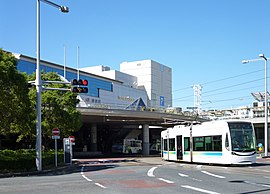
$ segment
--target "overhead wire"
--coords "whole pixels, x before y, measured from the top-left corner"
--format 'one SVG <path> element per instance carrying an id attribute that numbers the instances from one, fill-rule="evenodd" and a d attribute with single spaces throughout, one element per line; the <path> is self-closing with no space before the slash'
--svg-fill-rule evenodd
<path id="1" fill-rule="evenodd" d="M 264 71 L 264 69 L 260 69 L 260 70 L 249 72 L 242 74 L 237 75 L 224 78 L 216 80 L 210 81 L 200 84 L 201 85 L 203 86 L 206 85 L 219 82 L 222 81 L 228 80 L 230 79 L 237 78 L 243 76 L 252 74 L 257 73 L 263 71 Z M 186 87 L 174 90 L 173 92 L 175 92 L 188 89 L 192 88 L 192 86 L 188 87 Z"/>
<path id="2" fill-rule="evenodd" d="M 262 78 L 258 79 L 255 79 L 248 81 L 236 84 L 230 85 L 224 87 L 206 91 L 202 94 L 208 93 L 209 94 L 209 95 L 203 96 L 205 97 L 223 94 L 224 94 L 237 91 L 250 89 L 259 87 L 262 85 L 258 86 L 254 86 L 247 88 L 235 90 L 225 91 L 226 92 L 216 93 L 215 95 L 214 91 L 215 92 L 222 90 L 225 90 L 234 87 L 241 86 L 247 84 L 253 83 L 264 79 L 266 78 Z M 249 75 L 254 74 L 259 72 L 264 71 L 264 69 L 260 69 L 260 70 L 249 72 L 241 74 L 228 77 L 212 81 L 207 82 L 200 84 L 203 88 L 206 85 L 228 80 L 238 78 L 240 77 Z M 181 97 L 175 98 L 171 101 L 188 101 L 187 98 L 189 98 L 194 97 L 193 93 L 192 95 L 188 95 Z M 237 97 L 235 98 L 226 99 L 220 100 L 216 100 L 215 103 L 239 99 L 244 97 Z M 175 92 L 183 90 L 189 89 L 192 87 L 186 87 L 179 89 L 173 91 Z M 244 96 L 246 97 L 250 97 L 251 99 L 251 96 Z M 209 93 L 213 93 L 211 95 Z M 193 98 L 192 100 L 194 100 Z M 185 99 L 187 100 L 184 100 Z"/>

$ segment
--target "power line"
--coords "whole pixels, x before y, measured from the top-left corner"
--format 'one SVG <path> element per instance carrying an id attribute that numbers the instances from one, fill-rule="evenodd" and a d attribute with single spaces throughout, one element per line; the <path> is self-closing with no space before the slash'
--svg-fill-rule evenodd
<path id="1" fill-rule="evenodd" d="M 202 86 L 210 84 L 219 82 L 231 79 L 240 77 L 256 73 L 263 71 L 265 70 L 263 69 L 260 70 L 249 72 L 242 74 L 237 75 L 224 78 L 212 81 L 209 81 L 201 84 Z M 191 89 L 192 87 L 191 85 L 190 87 L 186 87 L 174 90 L 173 92 L 176 92 L 188 89 Z"/>
<path id="2" fill-rule="evenodd" d="M 260 79 L 251 80 L 251 81 L 244 82 L 237 84 L 228 86 L 221 88 L 208 91 L 204 92 L 204 94 L 207 93 L 215 92 L 221 90 L 234 87 L 247 84 L 250 83 L 256 82 L 257 81 L 264 80 L 264 78 L 260 78 Z"/>
<path id="3" fill-rule="evenodd" d="M 217 95 L 224 94 L 228 93 L 241 91 L 250 89 L 255 88 L 261 87 L 264 85 L 257 85 L 257 86 L 245 88 L 235 90 L 225 91 L 227 92 L 222 92 L 214 94 L 210 94 L 202 97 L 216 96 Z"/>
<path id="4" fill-rule="evenodd" d="M 261 71 L 264 71 L 264 69 L 262 69 L 260 70 L 254 71 L 246 73 L 233 76 L 227 77 L 228 78 L 223 78 L 218 80 L 206 82 L 201 85 L 206 85 L 218 82 L 223 81 L 230 79 L 241 77 L 247 75 L 253 74 Z"/>
<path id="5" fill-rule="evenodd" d="M 249 89 L 261 87 L 263 85 L 252 86 L 254 87 L 249 87 L 238 89 L 221 92 L 216 93 L 218 92 L 216 91 L 225 90 L 231 88 L 240 86 L 252 83 L 263 80 L 265 78 L 261 78 L 259 79 L 255 79 L 248 81 L 243 82 L 219 88 L 203 92 L 203 98 L 211 96 L 219 95 L 223 94 L 227 94 L 239 91 L 247 90 Z M 262 69 L 260 70 L 254 71 L 241 74 L 224 78 L 212 81 L 204 82 L 205 83 L 201 84 L 202 86 L 209 85 L 215 83 L 224 81 L 237 78 L 254 74 L 260 72 L 264 71 L 264 69 Z M 193 100 L 194 95 L 192 94 L 184 96 L 172 99 L 172 100 L 175 104 L 177 100 L 178 104 L 179 102 L 183 102 L 188 101 L 193 102 L 194 98 Z M 222 102 L 223 102 L 236 100 L 244 97 L 242 96 L 243 97 L 239 97 L 226 99 L 212 101 L 211 103 L 207 103 L 209 104 L 214 103 L 216 104 Z M 176 92 L 185 90 L 190 89 L 193 87 L 191 86 L 187 87 L 186 87 L 172 91 L 175 93 Z M 249 97 L 249 99 L 254 99 L 250 96 L 244 96 L 245 99 L 247 97 Z M 204 94 L 209 94 L 205 96 Z M 191 89 L 190 92 L 191 94 Z"/>
<path id="6" fill-rule="evenodd" d="M 263 78 L 259 78 L 261 79 L 250 80 L 252 81 L 243 82 L 238 84 L 232 85 L 217 89 L 210 90 L 205 92 L 203 92 L 203 94 L 208 93 L 210 93 L 222 90 L 229 88 L 230 88 L 243 85 L 250 83 L 251 83 L 265 79 Z M 195 96 L 192 94 L 190 95 L 189 95 L 177 98 L 171 99 L 174 101 L 178 100 L 176 101 L 178 101 L 182 99 L 189 98 Z M 224 92 L 216 94 L 212 94 L 212 96 L 215 95 L 221 94 L 228 93 L 228 91 L 226 92 Z M 203 95 L 204 97 L 211 96 L 209 95 L 205 96 Z M 260 86 L 255 86 L 258 87 Z M 250 88 L 245 88 L 248 89 Z M 252 86 L 251 88 L 253 88 Z M 242 88 L 241 90 L 243 90 Z M 237 91 L 239 91 L 238 89 Z"/>

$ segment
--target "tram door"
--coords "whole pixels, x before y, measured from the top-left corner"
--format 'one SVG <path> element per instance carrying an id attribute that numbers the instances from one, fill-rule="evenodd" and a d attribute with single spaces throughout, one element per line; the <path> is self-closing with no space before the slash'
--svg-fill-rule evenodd
<path id="1" fill-rule="evenodd" d="M 182 160 L 183 159 L 183 155 L 182 140 L 182 135 L 178 136 L 176 136 L 177 142 L 177 158 L 178 160 Z"/>

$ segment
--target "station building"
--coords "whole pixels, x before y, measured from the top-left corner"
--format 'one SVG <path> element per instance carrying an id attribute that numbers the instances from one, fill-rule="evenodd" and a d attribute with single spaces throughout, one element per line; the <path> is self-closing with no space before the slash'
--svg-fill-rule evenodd
<path id="1" fill-rule="evenodd" d="M 111 152 L 115 144 L 121 146 L 125 138 L 141 140 L 146 151 L 145 154 L 149 154 L 149 148 L 151 143 L 157 143 L 160 139 L 160 131 L 163 130 L 161 126 L 150 126 L 156 124 L 155 120 L 162 120 L 163 116 L 156 114 L 168 107 L 172 107 L 172 70 L 168 67 L 152 60 L 148 60 L 120 63 L 120 71 L 110 69 L 110 67 L 104 66 L 84 67 L 86 68 L 76 69 L 47 61 L 41 60 L 40 65 L 41 71 L 48 72 L 57 72 L 64 80 L 68 81 L 79 78 L 88 80 L 88 94 L 78 94 L 80 102 L 76 107 L 84 113 L 83 120 L 83 126 L 80 131 L 74 134 L 77 140 L 75 151 L 94 152 L 100 152 L 102 153 Z M 30 74 L 36 72 L 36 59 L 25 55 L 13 53 L 18 60 L 18 70 Z M 145 115 L 146 110 L 148 112 L 156 112 L 154 116 Z M 95 110 L 93 114 L 89 115 L 89 109 Z M 98 117 L 99 111 L 103 111 L 102 116 Z M 132 110 L 135 112 L 124 112 L 128 110 Z M 109 118 L 110 115 L 114 117 Z"/>

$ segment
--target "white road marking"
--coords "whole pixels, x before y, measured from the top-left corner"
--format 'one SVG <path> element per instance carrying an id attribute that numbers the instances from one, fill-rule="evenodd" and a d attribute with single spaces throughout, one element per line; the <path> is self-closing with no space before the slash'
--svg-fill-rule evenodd
<path id="1" fill-rule="evenodd" d="M 90 182 L 94 181 L 85 176 L 83 170 L 84 172 L 84 165 L 81 169 L 81 174 L 83 178 L 89 182 Z M 96 183 L 94 184 L 100 187 L 106 189 L 104 188 L 108 188 L 104 186 L 99 183 Z"/>
<path id="2" fill-rule="evenodd" d="M 149 171 L 148 169 L 147 175 L 150 177 L 155 177 L 154 172 L 154 170 L 158 167 L 152 167 Z"/>
<path id="3" fill-rule="evenodd" d="M 108 188 L 104 186 L 99 183 L 96 183 L 94 184 L 102 188 Z"/>
<path id="4" fill-rule="evenodd" d="M 255 185 L 259 186 L 266 187 L 270 188 L 270 185 L 261 184 L 255 183 L 248 181 L 243 181 L 248 184 Z"/>
<path id="5" fill-rule="evenodd" d="M 82 166 L 81 171 L 81 173 L 80 173 L 84 179 L 90 182 L 93 181 L 85 176 L 83 170 L 84 172 L 84 166 Z"/>
<path id="6" fill-rule="evenodd" d="M 200 171 L 203 173 L 217 178 L 225 179 L 226 177 L 214 174 L 210 173 L 206 171 Z"/>
<path id="7" fill-rule="evenodd" d="M 266 176 L 264 176 L 264 178 L 269 179 L 270 179 L 270 177 Z"/>
<path id="8" fill-rule="evenodd" d="M 179 176 L 184 177 L 188 177 L 188 175 L 180 173 L 178 173 Z"/>
<path id="9" fill-rule="evenodd" d="M 207 190 L 199 188 L 194 187 L 187 185 L 182 185 L 181 187 L 193 190 L 198 191 L 203 193 L 214 194 L 219 194 L 219 193 Z"/>
<path id="10" fill-rule="evenodd" d="M 84 165 L 81 169 L 81 173 L 83 176 L 84 172 L 83 173 L 84 170 Z"/>
<path id="11" fill-rule="evenodd" d="M 202 168 L 202 165 L 197 165 L 196 168 L 198 169 Z"/>
<path id="12" fill-rule="evenodd" d="M 179 173 L 178 174 L 179 176 L 184 177 L 188 177 L 190 176 L 185 174 Z M 198 181 L 202 181 L 202 180 L 194 178 L 189 178 L 192 180 Z"/>
<path id="13" fill-rule="evenodd" d="M 171 184 L 175 182 L 161 178 L 159 178 L 157 179 L 167 183 Z"/>
<path id="14" fill-rule="evenodd" d="M 91 182 L 92 180 L 88 178 L 83 174 L 82 177 L 88 181 Z"/>
<path id="15" fill-rule="evenodd" d="M 261 186 L 270 188 L 270 185 L 267 185 L 261 184 Z"/>
<path id="16" fill-rule="evenodd" d="M 201 182 L 202 180 L 194 178 L 190 178 L 190 179 Z"/>

